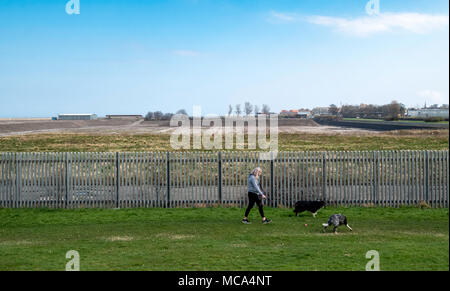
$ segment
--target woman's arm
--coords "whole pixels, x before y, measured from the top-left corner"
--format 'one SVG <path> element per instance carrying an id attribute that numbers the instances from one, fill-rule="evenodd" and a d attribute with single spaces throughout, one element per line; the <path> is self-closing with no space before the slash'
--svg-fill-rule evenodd
<path id="1" fill-rule="evenodd" d="M 257 190 L 258 193 L 256 194 L 260 195 L 264 195 L 264 194 L 261 190 L 257 182 L 255 177 L 252 174 L 250 177 L 250 182 L 253 188 Z"/>

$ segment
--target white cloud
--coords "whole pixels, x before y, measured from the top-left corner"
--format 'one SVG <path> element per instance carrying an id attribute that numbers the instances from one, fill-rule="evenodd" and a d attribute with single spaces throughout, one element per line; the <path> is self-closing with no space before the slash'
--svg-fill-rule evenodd
<path id="1" fill-rule="evenodd" d="M 399 29 L 415 33 L 426 33 L 437 29 L 448 28 L 449 24 L 449 15 L 438 15 L 414 13 L 383 13 L 375 16 L 367 16 L 351 19 L 341 18 L 337 17 L 317 16 L 307 17 L 306 20 L 311 23 L 330 27 L 338 31 L 352 35 L 359 36 L 367 36 L 376 33 L 393 31 Z"/>
<path id="2" fill-rule="evenodd" d="M 296 14 L 282 13 L 272 11 L 268 19 L 270 22 L 289 23 L 303 21 L 318 25 L 329 27 L 337 31 L 356 36 L 362 37 L 377 33 L 399 30 L 408 31 L 414 33 L 426 33 L 437 29 L 448 28 L 449 24 L 449 15 L 411 13 L 383 13 L 371 16 L 368 15 L 355 18 L 349 18 L 322 16 L 301 16 Z"/>
<path id="3" fill-rule="evenodd" d="M 198 56 L 200 53 L 196 51 L 190 50 L 176 50 L 172 52 L 174 54 L 180 56 L 188 56 L 186 57 Z"/>
<path id="4" fill-rule="evenodd" d="M 445 98 L 441 92 L 434 90 L 425 90 L 418 92 L 417 95 L 423 98 L 427 101 L 431 101 L 432 103 L 439 104 L 448 104 L 448 100 L 446 97 Z"/>
<path id="5" fill-rule="evenodd" d="M 295 14 L 291 14 L 283 13 L 272 11 L 270 14 L 269 18 L 269 22 L 295 22 L 299 20 L 299 17 Z"/>

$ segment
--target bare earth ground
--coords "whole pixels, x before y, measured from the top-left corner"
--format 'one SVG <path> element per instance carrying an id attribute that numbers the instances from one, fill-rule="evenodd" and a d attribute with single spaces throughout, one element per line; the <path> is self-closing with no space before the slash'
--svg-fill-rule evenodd
<path id="1" fill-rule="evenodd" d="M 105 120 L 101 119 L 89 121 L 0 120 L 0 152 L 102 152 L 145 151 L 160 151 L 175 150 L 171 143 L 171 134 L 176 128 L 171 128 L 168 121 Z M 379 132 L 370 130 L 328 126 L 321 126 L 310 120 L 279 120 L 279 151 L 333 151 L 388 150 L 447 150 L 449 145 L 449 130 L 404 130 Z M 203 131 L 217 131 L 204 126 Z M 250 150 L 245 141 L 244 149 Z M 191 137 L 190 142 L 194 141 Z"/>
<path id="2" fill-rule="evenodd" d="M 0 119 L 0 137 L 23 135 L 31 134 L 48 133 L 60 134 L 63 133 L 89 134 L 104 134 L 108 135 L 115 134 L 167 134 L 172 132 L 176 128 L 170 128 L 168 121 L 119 120 L 108 120 L 104 119 L 85 121 L 61 121 L 63 120 L 54 121 L 42 119 L 37 120 L 33 119 L 20 119 L 16 120 L 12 119 Z M 279 133 L 308 133 L 313 134 L 317 133 L 354 134 L 376 134 L 377 132 L 363 129 L 347 128 L 331 126 L 321 126 L 311 120 L 280 120 L 279 125 Z"/>

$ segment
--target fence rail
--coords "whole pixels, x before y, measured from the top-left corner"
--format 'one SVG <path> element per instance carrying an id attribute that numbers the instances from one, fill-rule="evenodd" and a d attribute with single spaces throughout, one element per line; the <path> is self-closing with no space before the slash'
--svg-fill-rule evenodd
<path id="1" fill-rule="evenodd" d="M 258 152 L 145 152 L 123 153 L 0 153 L 0 207 L 20 208 L 26 207 L 74 208 L 87 207 L 110 208 L 157 207 L 184 207 L 222 205 L 243 207 L 247 202 L 247 178 L 250 171 L 257 166 L 263 168 L 262 186 L 269 194 L 266 204 L 275 207 L 292 207 L 297 200 L 325 200 L 328 204 L 353 206 L 368 205 L 391 206 L 414 205 L 424 201 L 434 207 L 448 207 L 449 177 L 448 151 L 363 151 L 337 152 L 279 152 L 275 160 L 260 160 Z"/>

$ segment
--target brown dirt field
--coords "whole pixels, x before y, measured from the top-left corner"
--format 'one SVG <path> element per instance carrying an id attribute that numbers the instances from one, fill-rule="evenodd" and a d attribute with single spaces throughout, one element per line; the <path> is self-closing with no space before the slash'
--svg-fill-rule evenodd
<path id="1" fill-rule="evenodd" d="M 46 133 L 79 133 L 102 134 L 127 133 L 162 133 L 168 130 L 170 130 L 168 121 L 154 121 L 140 121 L 121 119 L 113 119 L 109 120 L 105 119 L 100 119 L 96 120 L 88 120 L 66 121 L 64 120 L 50 121 L 14 120 L 0 120 L 0 136 L 7 136 L 33 134 Z"/>
<path id="2" fill-rule="evenodd" d="M 105 134 L 109 135 L 114 134 L 167 134 L 175 129 L 169 127 L 169 121 L 153 121 L 118 119 L 109 119 L 66 121 L 60 120 L 54 121 L 42 119 L 35 120 L 31 119 L 0 119 L 0 137 L 21 135 L 50 133 L 57 134 L 69 133 L 82 134 Z M 321 126 L 311 120 L 291 119 L 279 119 L 279 133 L 316 133 L 339 134 L 355 134 L 374 133 L 373 131 L 329 126 Z"/>

